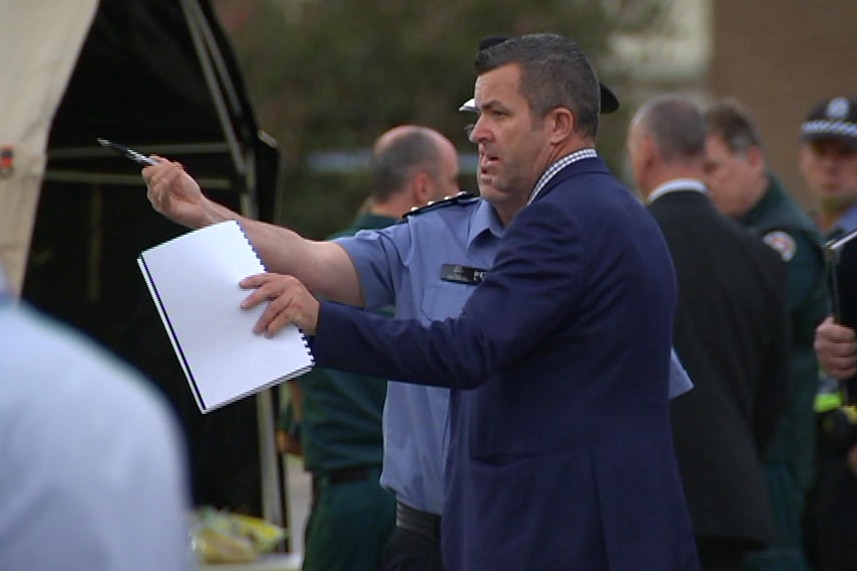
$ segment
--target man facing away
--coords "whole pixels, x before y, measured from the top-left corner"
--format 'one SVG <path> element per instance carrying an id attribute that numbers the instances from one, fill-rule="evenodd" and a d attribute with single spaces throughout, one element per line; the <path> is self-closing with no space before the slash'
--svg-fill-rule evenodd
<path id="1" fill-rule="evenodd" d="M 736 223 L 717 212 L 708 197 L 703 183 L 706 131 L 703 115 L 692 101 L 680 95 L 664 95 L 649 100 L 634 114 L 627 141 L 635 181 L 669 245 L 678 280 L 678 303 L 673 334 L 676 351 L 694 381 L 695 389 L 672 402 L 672 416 L 675 445 L 702 566 L 705 571 L 740 570 L 744 552 L 766 545 L 774 534 L 761 461 L 785 404 L 788 375 L 788 325 L 785 296 L 785 267 L 776 253 Z"/>
<path id="2" fill-rule="evenodd" d="M 706 112 L 707 126 L 705 180 L 711 199 L 720 211 L 757 232 L 764 242 L 776 250 L 788 267 L 788 291 L 791 327 L 790 372 L 787 408 L 765 458 L 766 479 L 777 531 L 775 540 L 766 551 L 749 555 L 745 569 L 787 569 L 797 571 L 808 569 L 803 553 L 801 523 L 805 494 L 812 485 L 815 423 L 814 402 L 818 384 L 818 363 L 813 346 L 815 329 L 827 313 L 825 268 L 820 235 L 813 222 L 767 169 L 759 131 L 750 114 L 735 102 L 723 101 L 710 106 Z"/>
<path id="3" fill-rule="evenodd" d="M 479 115 L 471 136 L 479 145 L 480 171 L 489 181 L 491 192 L 485 196 L 506 228 L 494 260 L 458 314 L 442 321 L 392 320 L 328 301 L 318 302 L 294 277 L 265 274 L 242 280 L 242 287 L 256 288 L 243 305 L 268 304 L 255 330 L 271 334 L 290 321 L 315 334 L 314 351 L 319 363 L 418 383 L 451 387 L 450 437 L 442 527 L 443 560 L 447 569 L 511 569 L 664 570 L 697 569 L 697 560 L 672 446 L 667 380 L 675 289 L 671 260 L 658 228 L 628 190 L 615 181 L 594 150 L 599 104 L 598 81 L 585 55 L 573 42 L 552 34 L 534 34 L 508 40 L 478 53 L 475 100 Z M 155 183 L 153 202 L 158 208 L 170 174 Z M 454 259 L 448 279 L 456 277 Z"/>
<path id="4" fill-rule="evenodd" d="M 329 369 L 317 368 L 297 381 L 301 390 L 292 396 L 299 399 L 302 412 L 301 437 L 305 468 L 312 473 L 312 504 L 306 528 L 303 570 L 308 571 L 375 571 L 380 569 L 383 551 L 395 523 L 395 498 L 379 484 L 383 452 L 381 421 L 386 391 L 386 380 Z M 403 125 L 384 133 L 376 142 L 371 161 L 372 190 L 366 210 L 357 217 L 350 228 L 333 237 L 351 236 L 361 230 L 382 228 L 395 223 L 411 209 L 458 193 L 458 156 L 451 142 L 434 130 L 414 125 Z"/>

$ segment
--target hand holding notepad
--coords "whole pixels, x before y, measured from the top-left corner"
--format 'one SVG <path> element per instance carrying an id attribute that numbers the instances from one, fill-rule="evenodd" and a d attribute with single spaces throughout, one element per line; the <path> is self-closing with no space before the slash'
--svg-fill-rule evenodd
<path id="1" fill-rule="evenodd" d="M 264 273 L 265 269 L 238 224 L 232 220 L 196 230 L 142 252 L 138 259 L 138 263 L 200 410 L 204 413 L 307 372 L 314 364 L 302 332 L 296 326 L 288 326 L 272 338 L 254 334 L 252 328 L 264 310 L 262 305 L 245 311 L 239 306 L 248 293 L 239 287 L 238 282 L 249 275 Z"/>

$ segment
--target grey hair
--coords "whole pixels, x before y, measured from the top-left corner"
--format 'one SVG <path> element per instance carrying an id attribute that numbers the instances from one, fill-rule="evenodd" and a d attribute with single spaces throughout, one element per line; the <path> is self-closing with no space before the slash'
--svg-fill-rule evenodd
<path id="1" fill-rule="evenodd" d="M 676 94 L 668 94 L 654 97 L 645 103 L 637 112 L 637 122 L 648 135 L 652 137 L 663 159 L 669 162 L 688 162 L 704 157 L 707 131 L 705 118 L 697 104 L 687 96 Z"/>

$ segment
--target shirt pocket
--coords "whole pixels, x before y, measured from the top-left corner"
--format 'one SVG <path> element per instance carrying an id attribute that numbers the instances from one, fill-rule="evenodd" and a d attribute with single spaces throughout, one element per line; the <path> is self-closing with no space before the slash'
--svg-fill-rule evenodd
<path id="1" fill-rule="evenodd" d="M 427 285 L 423 292 L 420 304 L 421 311 L 424 317 L 430 320 L 437 321 L 460 315 L 462 308 L 475 289 L 476 285 L 438 280 Z"/>

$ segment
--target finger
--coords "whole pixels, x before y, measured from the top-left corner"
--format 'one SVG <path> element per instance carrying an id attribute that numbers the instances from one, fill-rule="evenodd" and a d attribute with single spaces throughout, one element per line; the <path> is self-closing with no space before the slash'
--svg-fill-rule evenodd
<path id="1" fill-rule="evenodd" d="M 832 367 L 838 370 L 842 370 L 846 369 L 857 368 L 857 360 L 852 356 L 839 356 L 831 355 L 825 361 Z"/>
<path id="2" fill-rule="evenodd" d="M 292 313 L 293 313 L 291 304 L 289 304 L 281 311 L 276 314 L 273 319 L 270 320 L 265 330 L 265 335 L 270 338 L 277 334 L 280 331 L 288 326 L 293 322 Z"/>
<path id="3" fill-rule="evenodd" d="M 848 327 L 843 326 L 834 322 L 832 317 L 829 317 L 820 324 L 816 330 L 816 335 L 823 339 L 833 341 L 850 341 L 855 340 L 855 331 Z"/>
<path id="4" fill-rule="evenodd" d="M 249 295 L 241 302 L 240 307 L 243 309 L 250 309 L 262 303 L 270 301 L 274 303 L 281 294 L 282 290 L 275 282 L 263 282 Z"/>
<path id="5" fill-rule="evenodd" d="M 819 360 L 822 368 L 835 378 L 847 378 L 857 372 L 857 361 L 853 358 L 842 358 L 828 355 Z"/>
<path id="6" fill-rule="evenodd" d="M 832 376 L 837 379 L 847 379 L 853 377 L 857 372 L 857 367 L 853 367 L 849 368 L 837 369 L 833 371 L 829 371 Z"/>
<path id="7" fill-rule="evenodd" d="M 284 325 L 277 325 L 285 319 L 288 319 L 288 310 L 292 300 L 287 295 L 283 295 L 273 300 L 268 304 L 254 327 L 253 332 L 259 334 L 264 333 L 269 337 L 281 329 Z M 285 313 L 285 317 L 280 317 Z"/>
<path id="8" fill-rule="evenodd" d="M 239 286 L 243 289 L 250 289 L 257 288 L 271 280 L 271 274 L 267 273 L 261 273 L 245 277 L 239 282 Z"/>

